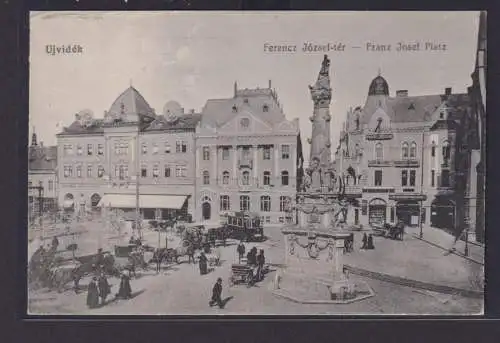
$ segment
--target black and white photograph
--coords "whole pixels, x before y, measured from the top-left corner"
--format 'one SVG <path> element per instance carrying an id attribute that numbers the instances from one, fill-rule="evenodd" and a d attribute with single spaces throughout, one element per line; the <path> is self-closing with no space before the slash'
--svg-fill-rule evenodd
<path id="1" fill-rule="evenodd" d="M 486 11 L 396 12 L 345 11 L 251 12 L 38 11 L 29 13 L 29 126 L 27 199 L 27 314 L 77 316 L 130 315 L 193 316 L 286 315 L 418 315 L 475 316 L 484 314 L 484 281 L 486 161 Z"/>

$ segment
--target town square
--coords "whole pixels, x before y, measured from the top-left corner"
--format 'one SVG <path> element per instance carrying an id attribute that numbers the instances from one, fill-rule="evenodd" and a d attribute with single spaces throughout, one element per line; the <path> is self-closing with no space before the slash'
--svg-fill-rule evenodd
<path id="1" fill-rule="evenodd" d="M 266 17 L 251 19 L 244 15 L 232 33 L 221 29 L 219 23 L 236 17 L 219 14 L 194 16 L 175 14 L 168 23 L 160 16 L 131 16 L 129 21 L 151 33 L 151 38 L 140 40 L 142 58 L 121 51 L 134 51 L 126 39 L 137 39 L 133 31 L 85 44 L 86 33 L 81 32 L 83 50 L 72 56 L 47 52 L 33 57 L 30 106 L 30 141 L 28 145 L 28 262 L 27 271 L 28 315 L 407 315 L 478 315 L 484 312 L 485 188 L 485 132 L 486 14 L 469 11 L 449 26 L 466 21 L 475 31 L 469 35 L 468 55 L 427 84 L 417 70 L 408 70 L 408 78 L 401 78 L 402 51 L 372 52 L 363 49 L 359 41 L 376 41 L 367 33 L 332 39 L 343 47 L 330 50 L 330 42 L 313 52 L 300 52 L 302 39 L 316 35 L 317 41 L 327 41 L 328 21 L 311 28 L 295 42 L 283 40 L 288 33 L 278 30 L 264 40 L 266 29 L 278 27 Z M 439 63 L 453 55 L 459 40 L 447 31 L 438 39 L 407 40 L 396 32 L 386 41 L 407 42 L 404 49 L 412 63 L 428 58 L 426 73 L 437 73 Z M 82 67 L 95 60 L 93 47 L 109 48 L 124 58 L 123 66 L 103 78 L 103 84 L 113 84 L 113 90 L 88 89 L 90 78 L 108 74 L 97 66 L 84 79 Z M 55 34 L 55 24 L 74 26 L 68 18 L 43 19 L 43 12 L 33 16 L 32 51 L 43 51 L 44 35 Z M 41 69 L 45 64 L 67 68 L 68 75 L 48 90 Z M 213 44 L 231 45 L 235 58 L 212 55 L 204 49 L 211 38 Z M 118 18 L 106 13 L 97 21 L 78 19 L 92 30 L 103 24 L 115 29 Z M 155 37 L 169 37 L 154 25 L 172 28 L 166 48 L 159 47 Z M 158 91 L 159 75 L 166 76 L 170 85 L 182 79 L 180 86 Z M 360 21 L 371 17 L 385 31 L 381 14 L 358 13 Z M 251 20 L 262 25 L 263 37 L 243 24 Z M 273 18 L 295 31 L 295 23 L 282 14 Z M 243 87 L 257 76 L 267 82 L 251 88 Z M 385 14 L 403 22 L 412 20 L 408 14 Z M 129 75 L 128 85 L 114 80 L 122 72 Z M 79 95 L 63 96 L 72 87 L 83 87 Z M 101 68 L 113 68 L 113 62 L 98 60 Z M 149 93 L 156 103 L 163 101 L 161 109 L 151 106 Z M 438 25 L 438 13 L 425 18 Z M 342 22 L 345 13 L 328 13 Z M 186 109 L 183 104 L 200 104 L 197 109 Z M 253 62 L 262 66 L 249 72 Z M 348 77 L 348 69 L 360 77 Z M 204 50 L 207 56 L 193 53 Z"/>

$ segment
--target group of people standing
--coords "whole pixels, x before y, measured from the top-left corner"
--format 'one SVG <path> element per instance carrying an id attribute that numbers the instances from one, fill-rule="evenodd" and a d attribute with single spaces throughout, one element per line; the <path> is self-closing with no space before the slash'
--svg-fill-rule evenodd
<path id="1" fill-rule="evenodd" d="M 257 254 L 257 247 L 252 247 L 248 252 L 246 256 L 248 265 L 251 266 L 257 267 L 257 273 L 256 271 L 257 280 L 261 280 L 263 277 L 263 273 L 265 262 L 264 250 L 260 249 L 259 253 Z M 240 242 L 237 248 L 239 263 L 241 263 L 241 260 L 244 258 L 246 249 L 244 243 Z"/>
<path id="2" fill-rule="evenodd" d="M 111 287 L 104 273 L 102 271 L 98 277 L 94 276 L 90 282 L 88 287 L 87 300 L 87 306 L 91 309 L 106 305 L 106 300 L 107 296 L 111 293 Z M 121 279 L 118 293 L 115 295 L 116 299 L 130 299 L 132 296 L 132 292 L 130 284 L 130 277 L 124 273 L 121 275 Z M 99 299 L 101 300 L 99 303 Z"/>

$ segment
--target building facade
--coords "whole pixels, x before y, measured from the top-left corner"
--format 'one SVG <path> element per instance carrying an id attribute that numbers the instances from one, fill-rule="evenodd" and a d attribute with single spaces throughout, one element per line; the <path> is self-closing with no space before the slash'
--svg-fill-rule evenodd
<path id="1" fill-rule="evenodd" d="M 28 164 L 28 186 L 29 208 L 30 218 L 34 218 L 44 212 L 57 210 L 58 185 L 57 178 L 57 147 L 53 146 L 45 147 L 42 142 L 37 142 L 37 134 L 33 133 L 31 143 L 28 152 L 29 159 Z"/>
<path id="2" fill-rule="evenodd" d="M 465 203 L 466 208 L 465 217 L 466 226 L 470 233 L 475 233 L 476 240 L 484 243 L 485 233 L 485 201 L 486 191 L 485 187 L 486 175 L 486 95 L 487 56 L 486 12 L 482 12 L 479 19 L 478 42 L 476 58 L 476 64 L 472 76 L 472 86 L 468 89 L 471 100 L 472 113 L 465 118 L 463 125 L 467 134 L 464 138 L 464 146 L 467 152 L 469 158 L 466 162 L 465 176 L 467 177 Z"/>
<path id="3" fill-rule="evenodd" d="M 269 87 L 261 89 L 238 89 L 235 82 L 233 98 L 208 100 L 202 111 L 201 120 L 198 124 L 196 138 L 196 221 L 218 223 L 225 213 L 244 211 L 258 213 L 265 225 L 278 225 L 295 219 L 287 216 L 285 212 L 287 200 L 296 196 L 298 171 L 302 160 L 302 146 L 300 142 L 299 119 L 287 120 L 276 94 L 269 81 Z"/>
<path id="4" fill-rule="evenodd" d="M 456 171 L 463 158 L 459 144 L 462 133 L 459 124 L 461 119 L 469 110 L 469 98 L 467 94 L 452 94 L 451 88 L 446 88 L 443 94 L 420 96 L 409 96 L 406 90 L 397 91 L 395 97 L 390 96 L 388 83 L 380 74 L 371 82 L 365 104 L 349 111 L 335 157 L 336 165 L 346 183 L 346 192 L 355 200 L 353 210 L 348 214 L 350 223 L 366 225 L 385 222 L 394 223 L 400 218 L 410 225 L 431 225 L 452 230 L 459 226 L 459 220 L 462 216 L 464 187 Z"/>
<path id="5" fill-rule="evenodd" d="M 199 115 L 192 113 L 186 114 L 177 102 L 167 102 L 162 115 L 157 115 L 138 91 L 131 86 L 121 94 L 113 103 L 102 119 L 94 119 L 90 111 L 83 111 L 76 115 L 73 123 L 57 135 L 57 153 L 60 167 L 58 171 L 59 184 L 58 201 L 65 210 L 83 212 L 103 207 L 121 209 L 126 212 L 135 213 L 138 193 L 140 210 L 144 219 L 167 219 L 172 212 L 180 211 L 185 214 L 192 214 L 194 210 L 195 176 L 195 166 L 194 153 L 196 124 L 199 120 Z"/>

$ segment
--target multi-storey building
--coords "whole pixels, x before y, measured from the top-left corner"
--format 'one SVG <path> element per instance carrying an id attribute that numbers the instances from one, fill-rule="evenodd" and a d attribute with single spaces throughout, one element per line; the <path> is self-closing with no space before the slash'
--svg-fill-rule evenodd
<path id="1" fill-rule="evenodd" d="M 346 193 L 358 198 L 348 220 L 358 224 L 366 224 L 378 222 L 396 222 L 399 217 L 410 225 L 426 224 L 453 229 L 457 227 L 457 221 L 460 216 L 457 211 L 463 210 L 463 187 L 457 178 L 456 169 L 462 158 L 458 148 L 461 132 L 458 122 L 468 110 L 468 96 L 464 94 L 452 94 L 451 88 L 446 88 L 444 94 L 420 96 L 409 96 L 406 90 L 397 91 L 395 97 L 390 96 L 388 83 L 380 74 L 371 82 L 365 105 L 349 111 L 336 157 L 336 163 L 347 184 Z"/>
<path id="2" fill-rule="evenodd" d="M 196 137 L 196 193 L 197 220 L 207 222 L 219 222 L 221 215 L 229 212 L 246 211 L 258 213 L 266 224 L 278 224 L 295 219 L 287 217 L 285 210 L 287 200 L 295 197 L 297 188 L 297 172 L 303 159 L 298 119 L 288 120 L 283 112 L 276 93 L 270 86 L 263 89 L 238 89 L 235 82 L 233 98 L 208 100 L 202 111 L 201 120 L 198 125 Z"/>
<path id="3" fill-rule="evenodd" d="M 192 113 L 186 115 L 178 103 L 170 102 L 166 104 L 163 115 L 157 115 L 138 91 L 131 86 L 121 94 L 113 103 L 102 119 L 94 119 L 89 111 L 80 112 L 73 123 L 57 135 L 58 142 L 59 178 L 59 203 L 68 210 L 86 211 L 97 207 L 118 208 L 131 213 L 136 209 L 136 194 L 139 193 L 139 206 L 144 219 L 166 218 L 172 210 L 192 214 L 194 210 L 194 141 L 196 124 L 199 120 L 199 115 Z"/>
<path id="4" fill-rule="evenodd" d="M 57 147 L 53 146 L 45 147 L 42 142 L 38 143 L 35 131 L 32 135 L 32 141 L 29 147 L 28 176 L 29 206 L 30 215 L 38 215 L 44 211 L 57 210 Z"/>
<path id="5" fill-rule="evenodd" d="M 472 86 L 468 88 L 471 99 L 472 110 L 469 116 L 465 117 L 463 125 L 467 134 L 464 138 L 464 147 L 467 152 L 468 159 L 464 167 L 465 176 L 467 179 L 467 184 L 465 200 L 466 211 L 465 218 L 466 225 L 471 233 L 475 232 L 477 241 L 484 242 L 485 224 L 485 183 L 486 171 L 485 167 L 486 157 L 486 79 L 487 65 L 486 61 L 487 51 L 486 22 L 486 12 L 482 12 L 480 15 L 478 35 L 478 41 L 475 70 L 472 74 Z"/>

